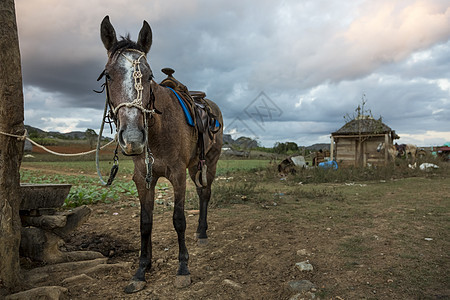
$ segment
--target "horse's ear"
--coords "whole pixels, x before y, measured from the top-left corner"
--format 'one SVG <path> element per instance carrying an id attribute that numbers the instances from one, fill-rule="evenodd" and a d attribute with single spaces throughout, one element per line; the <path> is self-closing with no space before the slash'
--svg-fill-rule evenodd
<path id="1" fill-rule="evenodd" d="M 105 16 L 101 24 L 101 39 L 105 47 L 108 51 L 117 43 L 116 33 L 111 23 L 110 24 L 109 16 Z"/>
<path id="2" fill-rule="evenodd" d="M 139 35 L 137 43 L 143 50 L 146 53 L 148 53 L 152 44 L 152 32 L 149 24 L 144 20 L 143 23 L 143 25 L 139 33 Z"/>

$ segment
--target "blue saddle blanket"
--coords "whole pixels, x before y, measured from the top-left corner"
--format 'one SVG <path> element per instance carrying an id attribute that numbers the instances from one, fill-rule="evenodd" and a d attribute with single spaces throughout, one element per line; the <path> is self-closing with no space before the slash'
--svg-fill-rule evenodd
<path id="1" fill-rule="evenodd" d="M 166 88 L 168 88 L 175 94 L 178 100 L 180 105 L 182 108 L 186 118 L 187 124 L 193 127 L 195 126 L 195 123 L 193 117 L 190 112 L 185 103 L 178 93 L 173 89 L 169 87 Z M 219 128 L 220 124 L 217 119 L 216 121 L 215 119 L 215 126 Z"/>
<path id="2" fill-rule="evenodd" d="M 183 100 L 175 90 L 169 87 L 166 88 L 168 88 L 175 94 L 182 108 L 186 118 L 187 123 L 191 126 L 195 126 L 195 124 L 192 116 Z"/>

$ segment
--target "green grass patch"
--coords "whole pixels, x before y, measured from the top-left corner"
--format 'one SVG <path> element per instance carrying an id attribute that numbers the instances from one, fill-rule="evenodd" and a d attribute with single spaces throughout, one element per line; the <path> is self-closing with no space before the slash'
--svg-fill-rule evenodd
<path id="1" fill-rule="evenodd" d="M 253 171 L 267 168 L 269 164 L 269 160 L 259 160 L 255 159 L 251 160 L 246 160 L 242 159 L 240 160 L 222 159 L 218 161 L 216 172 L 216 176 L 222 176 L 231 174 L 242 171 Z"/>
<path id="2" fill-rule="evenodd" d="M 109 187 L 105 187 L 100 184 L 98 178 L 84 175 L 62 175 L 56 174 L 52 175 L 44 174 L 41 172 L 33 170 L 20 170 L 21 182 L 25 183 L 44 184 L 71 184 L 72 187 L 65 201 L 64 206 L 67 207 L 76 207 L 82 205 L 101 203 L 111 203 L 117 201 L 122 198 L 137 198 L 137 191 L 134 182 L 125 180 L 118 178 L 115 180 L 113 185 Z"/>

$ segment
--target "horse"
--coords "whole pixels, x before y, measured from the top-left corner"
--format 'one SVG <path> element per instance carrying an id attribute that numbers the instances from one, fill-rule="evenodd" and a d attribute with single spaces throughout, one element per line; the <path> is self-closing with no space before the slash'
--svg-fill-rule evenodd
<path id="1" fill-rule="evenodd" d="M 191 283 L 188 265 L 189 256 L 185 241 L 186 220 L 184 215 L 187 169 L 192 180 L 195 181 L 195 176 L 200 168 L 199 163 L 206 163 L 207 177 L 202 174 L 201 178 L 206 178 L 207 182 L 197 188 L 200 210 L 196 235 L 199 244 L 205 244 L 207 240 L 207 209 L 211 194 L 211 185 L 214 180 L 217 162 L 221 151 L 223 134 L 221 126 L 209 148 L 204 150 L 204 161 L 199 159 L 198 129 L 188 125 L 183 111 L 173 91 L 156 83 L 153 79 L 153 74 L 147 56 L 152 44 L 152 32 L 149 24 L 145 20 L 139 33 L 137 42 L 132 41 L 129 36 L 117 40 L 115 30 L 107 16 L 101 21 L 100 32 L 101 40 L 107 51 L 107 62 L 104 70 L 99 78 L 106 77 L 105 86 L 111 116 L 116 125 L 118 144 L 123 154 L 133 156 L 134 168 L 133 180 L 136 186 L 140 203 L 140 228 L 141 242 L 138 268 L 125 289 L 126 294 L 143 290 L 146 284 L 145 273 L 151 269 L 152 261 L 152 232 L 155 186 L 160 177 L 166 177 L 173 186 L 174 198 L 173 225 L 177 234 L 179 249 L 177 275 L 175 281 L 176 287 L 184 287 Z M 218 106 L 212 101 L 205 99 L 219 123 L 223 124 L 222 114 Z"/>
<path id="2" fill-rule="evenodd" d="M 389 155 L 395 166 L 395 158 L 397 157 L 398 153 L 398 151 L 395 145 L 389 145 L 387 149 Z M 384 142 L 381 142 L 377 147 L 377 152 L 380 152 L 386 148 Z"/>
<path id="3" fill-rule="evenodd" d="M 415 163 L 417 154 L 417 146 L 416 146 L 412 144 L 401 144 L 399 145 L 395 144 L 395 145 L 400 156 L 405 156 L 408 161 L 408 155 L 411 155 L 412 161 L 412 163 Z"/>

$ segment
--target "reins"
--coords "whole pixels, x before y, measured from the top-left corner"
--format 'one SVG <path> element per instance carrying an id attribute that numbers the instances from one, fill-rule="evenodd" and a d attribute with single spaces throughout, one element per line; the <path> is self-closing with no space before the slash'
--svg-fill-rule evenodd
<path id="1" fill-rule="evenodd" d="M 118 129 L 118 119 L 117 115 L 120 108 L 125 107 L 129 108 L 133 107 L 138 109 L 142 112 L 144 121 L 144 126 L 147 136 L 147 142 L 145 146 L 146 183 L 147 190 L 148 188 L 149 190 L 152 179 L 152 166 L 155 160 L 151 151 L 148 145 L 148 118 L 151 118 L 153 114 L 161 114 L 161 112 L 155 108 L 155 98 L 150 84 L 150 91 L 149 108 L 145 108 L 143 105 L 143 97 L 142 93 L 143 89 L 142 80 L 142 73 L 140 67 L 140 59 L 142 58 L 146 59 L 146 55 L 144 52 L 134 49 L 124 49 L 120 54 L 125 57 L 128 61 L 132 63 L 133 69 L 134 88 L 135 88 L 137 94 L 135 99 L 131 102 L 127 102 L 121 103 L 115 107 L 112 105 L 109 93 L 108 79 L 107 75 L 101 91 L 94 91 L 101 94 L 106 89 L 106 101 L 99 136 L 101 137 L 105 123 L 114 123 L 117 131 Z M 107 186 L 111 185 L 119 169 L 119 160 L 117 154 L 118 145 L 117 132 L 115 139 L 117 144 L 113 160 L 113 165 L 111 169 L 109 178 L 107 182 L 104 181 L 99 168 L 99 153 L 100 137 L 97 142 L 96 163 L 97 173 L 102 185 Z M 141 55 L 136 59 L 131 59 L 124 54 L 125 51 L 133 51 Z M 106 68 L 100 75 L 97 80 L 98 82 L 106 73 Z M 110 109 L 109 113 L 107 113 L 109 107 Z M 153 76 L 152 74 L 150 80 Z"/>

